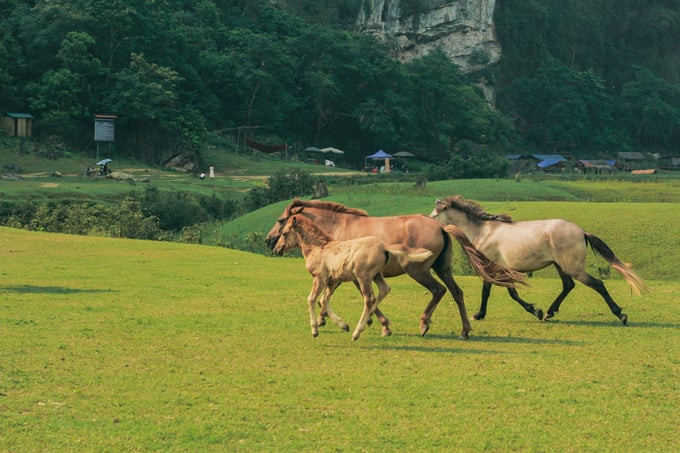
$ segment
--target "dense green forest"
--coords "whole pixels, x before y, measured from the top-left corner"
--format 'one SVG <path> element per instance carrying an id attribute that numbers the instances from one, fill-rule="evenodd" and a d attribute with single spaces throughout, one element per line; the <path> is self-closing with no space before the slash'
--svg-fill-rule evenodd
<path id="1" fill-rule="evenodd" d="M 448 162 L 452 173 L 464 161 L 475 176 L 496 173 L 500 154 L 528 148 L 538 151 L 559 151 L 595 156 L 633 148 L 671 154 L 680 146 L 680 51 L 673 45 L 680 41 L 680 7 L 675 0 L 535 0 L 497 1 L 495 18 L 503 59 L 482 74 L 494 83 L 498 96 L 498 108 L 490 108 L 474 85 L 480 74 L 464 74 L 439 51 L 408 63 L 399 63 L 372 37 L 353 33 L 352 26 L 359 8 L 368 6 L 360 0 L 344 0 L 320 9 L 321 2 L 306 0 L 271 1 L 263 0 L 125 0 L 0 0 L 0 112 L 29 112 L 34 115 L 34 133 L 40 138 L 83 149 L 93 146 L 93 113 L 116 114 L 116 151 L 147 161 L 161 162 L 181 152 L 199 159 L 208 134 L 243 138 L 245 134 L 264 144 L 288 143 L 294 152 L 309 146 L 334 146 L 345 150 L 348 163 L 360 167 L 364 156 L 381 148 L 393 151 L 408 150 L 431 162 Z M 427 1 L 407 1 L 409 11 L 421 11 Z"/>

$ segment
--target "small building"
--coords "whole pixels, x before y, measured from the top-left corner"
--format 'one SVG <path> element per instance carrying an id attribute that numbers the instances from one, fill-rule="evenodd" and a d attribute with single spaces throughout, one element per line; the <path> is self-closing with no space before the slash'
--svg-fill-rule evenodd
<path id="1" fill-rule="evenodd" d="M 524 172 L 550 171 L 558 168 L 563 169 L 567 160 L 564 156 L 557 154 L 543 155 L 545 154 L 513 154 L 504 156 L 509 162 L 508 169 L 511 174 L 519 172 L 526 173 Z"/>
<path id="2" fill-rule="evenodd" d="M 663 156 L 658 159 L 660 169 L 661 168 L 667 170 L 680 170 L 680 156 Z"/>
<path id="3" fill-rule="evenodd" d="M 617 165 L 619 169 L 626 171 L 631 171 L 629 170 L 644 168 L 646 158 L 642 153 L 638 152 L 617 152 Z"/>
<path id="4" fill-rule="evenodd" d="M 588 173 L 595 174 L 610 174 L 616 170 L 616 160 L 596 159 L 591 159 L 589 160 L 583 159 L 578 161 L 575 167 L 575 171 L 586 174 Z"/>
<path id="5" fill-rule="evenodd" d="M 32 123 L 33 115 L 26 113 L 6 113 L 0 120 L 0 127 L 6 135 L 14 137 L 30 137 L 32 134 Z"/>

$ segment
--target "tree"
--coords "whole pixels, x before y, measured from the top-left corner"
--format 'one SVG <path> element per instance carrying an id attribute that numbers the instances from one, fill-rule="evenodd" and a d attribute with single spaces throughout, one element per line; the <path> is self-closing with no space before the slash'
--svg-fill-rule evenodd
<path id="1" fill-rule="evenodd" d="M 638 67 L 633 80 L 624 84 L 621 95 L 621 117 L 632 133 L 632 137 L 635 143 L 639 145 L 654 147 L 661 145 L 668 146 L 675 140 L 679 139 L 680 129 L 680 88 L 669 83 L 657 76 L 646 68 Z"/>

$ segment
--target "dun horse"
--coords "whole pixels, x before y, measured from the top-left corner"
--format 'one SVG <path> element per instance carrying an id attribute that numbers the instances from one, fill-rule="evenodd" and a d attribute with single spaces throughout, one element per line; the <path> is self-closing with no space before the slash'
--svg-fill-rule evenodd
<path id="1" fill-rule="evenodd" d="M 438 221 L 422 215 L 413 215 L 382 217 L 372 217 L 367 215 L 365 211 L 349 208 L 337 203 L 316 201 L 306 201 L 295 199 L 284 210 L 267 235 L 266 242 L 271 249 L 275 246 L 288 219 L 295 214 L 300 214 L 312 220 L 322 231 L 335 240 L 345 240 L 374 235 L 387 244 L 400 244 L 413 248 L 423 248 L 432 252 L 432 256 L 421 263 L 410 261 L 403 257 L 390 257 L 383 270 L 383 276 L 390 277 L 406 273 L 431 292 L 432 298 L 421 316 L 420 329 L 421 335 L 425 335 L 429 328 L 433 312 L 447 289 L 435 279 L 430 272 L 432 268 L 449 290 L 457 304 L 463 325 L 462 336 L 467 338 L 471 327 L 464 304 L 463 293 L 455 281 L 451 273 L 451 240 Z M 486 281 L 506 287 L 514 287 L 514 282 L 520 280 L 522 276 L 497 265 L 478 252 L 459 228 L 453 228 L 450 233 L 462 246 L 477 273 Z M 376 316 L 380 319 L 381 313 L 376 309 Z"/>
<path id="2" fill-rule="evenodd" d="M 341 283 L 351 281 L 359 288 L 364 300 L 364 310 L 352 336 L 353 340 L 357 340 L 378 305 L 391 290 L 381 273 L 391 255 L 404 257 L 410 261 L 423 262 L 433 254 L 427 249 L 410 249 L 401 245 L 387 246 L 379 239 L 372 236 L 343 241 L 334 241 L 305 217 L 294 214 L 286 223 L 274 248 L 274 252 L 280 255 L 299 246 L 306 261 L 306 269 L 313 277 L 313 286 L 307 300 L 310 312 L 311 331 L 315 338 L 318 334 L 318 323 L 315 313 L 315 303 L 322 291 L 321 310 L 326 313 L 344 330 L 348 330 L 348 325 L 331 310 L 329 303 L 330 297 Z M 376 299 L 372 286 L 374 280 L 380 290 Z M 383 335 L 389 335 L 390 331 L 384 328 Z M 384 327 L 389 324 L 385 317 Z"/>
<path id="3" fill-rule="evenodd" d="M 451 196 L 444 200 L 438 200 L 431 216 L 445 224 L 452 224 L 460 227 L 480 251 L 499 264 L 520 272 L 529 272 L 538 270 L 553 264 L 557 270 L 562 281 L 563 288 L 546 313 L 520 298 L 515 288 L 508 288 L 510 296 L 526 310 L 540 319 L 550 319 L 559 311 L 560 305 L 575 285 L 573 280 L 575 279 L 595 290 L 603 297 L 613 314 L 626 324 L 627 317 L 609 294 L 602 281 L 588 274 L 585 270 L 586 254 L 588 245 L 622 275 L 633 291 L 638 294 L 648 290 L 642 279 L 633 272 L 630 265 L 621 262 L 607 244 L 596 236 L 585 231 L 575 224 L 561 219 L 552 219 L 515 222 L 507 215 L 494 215 L 487 213 L 476 203 L 458 196 Z M 474 319 L 483 319 L 486 314 L 487 304 L 490 293 L 490 285 L 484 282 L 480 310 L 474 315 Z"/>

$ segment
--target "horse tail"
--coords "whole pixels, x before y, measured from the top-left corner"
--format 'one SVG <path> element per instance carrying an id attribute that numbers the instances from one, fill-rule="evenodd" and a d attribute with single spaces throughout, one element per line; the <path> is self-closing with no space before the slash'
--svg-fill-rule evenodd
<path id="1" fill-rule="evenodd" d="M 425 248 L 412 248 L 398 244 L 394 244 L 392 245 L 386 246 L 386 251 L 391 254 L 397 256 L 402 257 L 406 257 L 409 261 L 416 262 L 424 262 L 432 256 L 432 252 Z"/>
<path id="2" fill-rule="evenodd" d="M 473 245 L 463 231 L 454 225 L 442 225 L 442 228 L 454 239 L 460 244 L 464 252 L 467 256 L 474 270 L 484 281 L 500 286 L 514 288 L 516 283 L 526 284 L 525 276 L 522 273 L 508 269 L 494 262 L 487 257 Z"/>
<path id="3" fill-rule="evenodd" d="M 637 295 L 651 291 L 644 282 L 632 269 L 632 265 L 621 261 L 604 241 L 591 233 L 584 232 L 584 237 L 587 245 L 590 245 L 593 251 L 604 259 L 616 270 L 621 274 L 632 290 Z"/>

